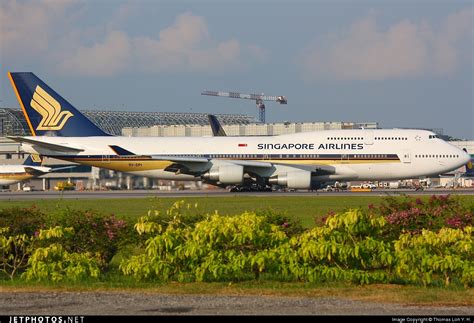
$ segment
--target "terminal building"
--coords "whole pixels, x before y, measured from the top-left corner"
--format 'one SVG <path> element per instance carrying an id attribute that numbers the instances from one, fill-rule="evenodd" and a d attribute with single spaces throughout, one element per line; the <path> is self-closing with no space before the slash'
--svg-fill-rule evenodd
<path id="1" fill-rule="evenodd" d="M 177 126 L 196 125 L 203 126 L 208 125 L 207 113 L 181 113 L 159 112 L 139 112 L 117 111 L 105 111 L 83 110 L 81 112 L 102 129 L 106 132 L 113 135 L 122 135 L 122 129 L 127 128 L 137 128 L 157 126 Z M 0 136 L 14 135 L 23 136 L 31 135 L 31 132 L 27 124 L 22 111 L 18 108 L 0 108 Z M 223 124 L 230 125 L 248 125 L 256 122 L 255 118 L 247 115 L 235 114 L 218 114 L 217 117 Z"/>
<path id="2" fill-rule="evenodd" d="M 173 136 L 194 137 L 213 136 L 208 121 L 207 113 L 132 112 L 122 111 L 98 111 L 86 110 L 82 112 L 106 132 L 114 135 L 133 136 L 162 136 L 169 137 Z M 66 171 L 54 172 L 32 180 L 28 184 L 37 189 L 52 189 L 59 181 L 73 181 L 76 185 L 76 189 L 148 188 L 157 187 L 161 188 L 169 187 L 168 183 L 154 179 L 141 178 L 108 170 L 87 166 L 80 165 Z M 217 116 L 228 136 L 267 136 L 326 130 L 349 129 L 378 129 L 378 123 L 374 122 L 306 122 L 260 123 L 253 116 L 237 114 L 218 114 Z M 18 164 L 26 157 L 20 150 L 19 144 L 10 140 L 5 136 L 27 136 L 31 133 L 21 110 L 17 108 L 0 108 L 0 164 Z M 456 141 L 451 143 L 461 148 L 466 148 L 470 154 L 474 156 L 474 141 Z M 45 165 L 52 167 L 64 167 L 67 162 L 54 159 L 45 159 Z M 10 189 L 19 189 L 22 185 L 13 185 Z"/>

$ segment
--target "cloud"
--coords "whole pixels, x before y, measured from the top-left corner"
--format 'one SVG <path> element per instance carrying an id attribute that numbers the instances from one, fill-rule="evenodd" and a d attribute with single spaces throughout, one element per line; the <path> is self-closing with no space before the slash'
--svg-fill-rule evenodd
<path id="1" fill-rule="evenodd" d="M 108 34 L 103 43 L 98 43 L 88 47 L 82 46 L 76 49 L 73 54 L 64 58 L 58 65 L 59 70 L 64 73 L 69 73 L 93 76 L 108 76 L 116 74 L 126 69 L 130 62 L 131 51 L 130 42 L 127 36 L 123 32 L 115 31 Z"/>
<path id="2" fill-rule="evenodd" d="M 136 69 L 142 72 L 150 73 L 165 72 L 218 72 L 231 70 L 244 66 L 243 60 L 264 60 L 264 50 L 254 45 L 249 45 L 243 49 L 241 44 L 237 40 L 233 39 L 218 42 L 212 39 L 205 18 L 189 13 L 185 13 L 178 16 L 172 25 L 160 31 L 157 38 L 143 36 L 131 37 L 120 31 L 109 31 L 104 41 L 88 46 L 82 46 L 69 56 L 62 59 L 59 65 L 61 72 L 72 73 L 80 75 L 109 76 L 128 70 Z"/>
<path id="3" fill-rule="evenodd" d="M 139 15 L 141 10 L 140 9 L 139 2 L 132 1 L 134 2 L 127 2 L 123 3 L 113 12 L 111 17 L 107 19 L 107 30 L 115 30 L 120 28 L 124 24 L 128 22 L 131 18 Z"/>
<path id="4" fill-rule="evenodd" d="M 2 56 L 22 58 L 35 57 L 45 52 L 49 49 L 51 36 L 54 32 L 55 23 L 61 20 L 65 10 L 76 3 L 72 0 L 66 0 L 62 1 L 56 0 L 49 0 L 45 1 L 40 5 L 36 2 L 23 2 L 12 0 L 0 2 L 0 37 Z"/>
<path id="5" fill-rule="evenodd" d="M 19 2 L 15 0 L 7 0 L 0 3 L 0 34 L 2 61 L 19 62 L 23 65 L 27 62 L 33 62 L 37 65 L 43 65 L 64 74 L 95 76 L 110 76 L 129 71 L 137 71 L 150 73 L 167 72 L 194 72 L 219 73 L 248 66 L 255 62 L 262 62 L 265 58 L 265 51 L 257 45 L 243 44 L 235 39 L 216 40 L 212 37 L 205 19 L 189 12 L 178 15 L 172 25 L 157 31 L 155 35 L 136 34 L 132 36 L 123 30 L 125 23 L 140 16 L 141 8 L 135 2 L 125 2 L 107 17 L 105 22 L 94 25 L 82 23 L 87 13 L 94 9 L 90 5 L 79 2 L 79 11 L 76 0 L 51 0 Z M 81 22 L 74 25 L 75 20 Z"/>
<path id="6" fill-rule="evenodd" d="M 211 38 L 207 25 L 203 17 L 197 16 L 190 13 L 184 13 L 177 17 L 175 23 L 171 26 L 159 32 L 159 38 L 143 37 L 137 37 L 133 42 L 136 49 L 136 61 L 139 62 L 139 68 L 150 72 L 163 71 L 210 71 L 227 70 L 241 66 L 243 59 L 243 55 L 250 59 L 259 57 L 261 54 L 251 50 L 243 51 L 242 46 L 237 40 L 233 39 L 217 42 Z"/>
<path id="7" fill-rule="evenodd" d="M 472 27 L 473 15 L 471 9 L 465 9 L 448 16 L 436 31 L 426 22 L 414 23 L 407 20 L 403 20 L 391 26 L 384 31 L 380 29 L 374 16 L 370 16 L 355 22 L 347 31 L 338 35 L 329 35 L 325 41 L 307 49 L 302 59 L 303 73 L 309 79 L 364 80 L 378 80 L 409 77 L 414 77 L 426 74 L 449 75 L 455 72 L 461 63 L 463 51 L 470 49 L 463 47 L 466 43 L 472 45 L 473 32 Z"/>

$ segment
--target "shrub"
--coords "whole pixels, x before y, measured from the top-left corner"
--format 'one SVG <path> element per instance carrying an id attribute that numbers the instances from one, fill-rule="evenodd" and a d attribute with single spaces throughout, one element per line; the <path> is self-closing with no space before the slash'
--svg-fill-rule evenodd
<path id="1" fill-rule="evenodd" d="M 88 210 L 67 210 L 58 222 L 52 224 L 64 227 L 71 227 L 74 231 L 74 235 L 65 236 L 60 239 L 60 241 L 65 250 L 69 252 L 83 253 L 87 252 L 100 254 L 104 264 L 108 264 L 119 247 L 121 241 L 127 237 L 127 225 L 125 221 L 117 219 L 114 214 L 108 215 L 103 215 L 94 211 Z"/>
<path id="2" fill-rule="evenodd" d="M 28 208 L 22 208 L 14 207 L 10 208 L 0 209 L 0 227 L 9 227 L 9 234 L 12 235 L 24 234 L 28 236 L 33 236 L 39 229 L 43 228 L 46 220 L 46 216 L 40 209 L 35 206 Z"/>
<path id="3" fill-rule="evenodd" d="M 445 285 L 449 285 L 455 279 L 459 280 L 466 286 L 472 286 L 474 283 L 474 242 L 472 238 L 473 231 L 473 227 L 466 227 L 463 229 L 458 229 L 444 228 L 435 233 L 424 229 L 420 235 L 403 234 L 395 243 L 395 255 L 397 259 L 396 273 L 400 278 L 412 283 L 422 283 L 424 286 L 430 284 L 440 278 L 443 280 Z"/>
<path id="4" fill-rule="evenodd" d="M 264 278 L 291 281 L 321 282 L 326 281 L 348 281 L 362 284 L 398 281 L 417 284 L 437 284 L 441 279 L 448 283 L 452 281 L 460 282 L 467 286 L 472 286 L 474 274 L 472 228 L 458 229 L 445 228 L 437 232 L 425 230 L 420 234 L 407 233 L 395 238 L 386 234 L 391 226 L 383 216 L 356 209 L 329 216 L 323 226 L 288 237 L 282 226 L 272 223 L 275 218 L 248 213 L 236 216 L 221 216 L 214 214 L 192 226 L 183 226 L 181 222 L 169 223 L 166 228 L 143 217 L 135 226 L 139 233 L 149 235 L 142 253 L 122 261 L 119 267 L 123 274 L 142 279 L 189 281 L 232 281 Z"/>
<path id="5" fill-rule="evenodd" d="M 281 227 L 288 237 L 294 236 L 301 233 L 305 231 L 301 223 L 300 219 L 296 218 L 292 218 L 287 216 L 286 212 L 277 211 L 272 209 L 264 209 L 262 210 L 258 210 L 255 212 L 257 216 L 264 216 L 267 222 Z"/>
<path id="6" fill-rule="evenodd" d="M 10 227 L 0 228 L 0 271 L 11 279 L 12 279 L 27 266 L 29 257 L 34 248 L 35 238 L 24 234 L 11 234 Z"/>
<path id="7" fill-rule="evenodd" d="M 136 241 L 143 245 L 148 239 L 152 237 L 158 232 L 164 231 L 170 226 L 177 228 L 193 227 L 198 222 L 203 220 L 207 217 L 198 210 L 198 204 L 190 205 L 192 204 L 185 204 L 184 200 L 177 201 L 164 213 L 157 210 L 149 210 L 147 215 L 139 218 L 138 222 L 134 226 L 135 230 L 139 233 L 140 238 Z"/>
<path id="8" fill-rule="evenodd" d="M 383 217 L 363 212 L 359 208 L 336 214 L 327 217 L 324 227 L 316 227 L 291 240 L 291 247 L 295 252 L 295 258 L 287 257 L 280 258 L 287 264 L 288 269 L 298 280 L 311 281 L 329 281 L 334 280 L 353 281 L 358 283 L 387 282 L 389 278 L 388 272 L 394 262 L 393 249 L 390 242 L 380 239 L 380 235 L 388 224 Z"/>
<path id="9" fill-rule="evenodd" d="M 22 276 L 28 280 L 47 280 L 55 282 L 66 280 L 76 281 L 80 279 L 89 278 L 97 278 L 100 273 L 100 255 L 89 252 L 69 252 L 59 243 L 52 243 L 46 246 L 38 248 L 33 251 L 28 261 L 28 267 Z M 38 237 L 40 240 L 59 239 L 74 235 L 74 230 L 71 228 L 63 228 L 58 226 L 47 230 L 41 230 Z"/>
<path id="10" fill-rule="evenodd" d="M 395 239 L 403 232 L 408 232 L 414 234 L 421 233 L 423 229 L 434 231 L 438 231 L 445 227 L 460 229 L 473 225 L 474 208 L 463 205 L 459 198 L 452 197 L 448 195 L 444 196 L 437 196 L 433 195 L 426 202 L 419 198 L 405 197 L 401 199 L 392 197 L 385 199 L 381 206 L 377 207 L 369 206 L 370 213 L 384 216 L 390 225 L 389 231 L 385 233 Z"/>
<path id="11" fill-rule="evenodd" d="M 229 216 L 223 217 L 215 214 L 191 226 L 182 227 L 180 222 L 169 224 L 166 229 L 155 223 L 148 222 L 144 218 L 136 226 L 138 233 L 154 233 L 154 237 L 147 239 L 145 252 L 121 263 L 120 268 L 125 275 L 131 275 L 140 279 L 149 278 L 161 280 L 196 281 L 231 280 L 238 280 L 258 276 L 266 267 L 271 265 L 268 257 L 263 257 L 259 252 L 266 252 L 278 246 L 287 239 L 286 235 L 279 226 L 268 223 L 265 218 L 248 212 L 238 216 Z"/>
<path id="12" fill-rule="evenodd" d="M 0 212 L 0 271 L 5 275 L 12 279 L 26 268 L 29 258 L 36 245 L 36 241 L 35 236 L 44 225 L 46 216 L 41 210 L 34 206 L 27 208 L 20 208 L 16 207 L 1 209 Z"/>
<path id="13" fill-rule="evenodd" d="M 147 240 L 145 252 L 122 262 L 120 268 L 125 275 L 131 275 L 140 279 L 147 279 L 190 281 L 237 280 L 259 278 L 262 273 L 278 279 L 289 280 L 318 281 L 325 280 L 348 280 L 363 283 L 386 281 L 388 275 L 381 270 L 389 268 L 393 261 L 393 251 L 389 242 L 376 240 L 386 223 L 383 217 L 365 214 L 356 209 L 345 213 L 336 215 L 328 219 L 325 228 L 316 228 L 289 239 L 282 226 L 271 223 L 276 218 L 247 213 L 237 216 L 223 217 L 215 214 L 198 223 L 193 227 L 183 227 L 170 225 L 165 229 L 155 223 L 143 220 L 135 225 L 138 232 L 151 232 L 155 235 Z"/>

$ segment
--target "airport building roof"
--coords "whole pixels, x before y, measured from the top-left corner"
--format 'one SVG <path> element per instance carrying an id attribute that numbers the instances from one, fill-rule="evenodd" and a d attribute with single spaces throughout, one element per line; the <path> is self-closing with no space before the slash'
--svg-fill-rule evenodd
<path id="1" fill-rule="evenodd" d="M 142 112 L 120 111 L 104 111 L 84 110 L 83 113 L 96 124 L 106 132 L 115 135 L 122 135 L 122 128 L 131 127 L 150 127 L 156 125 L 208 125 L 207 113 L 186 113 L 164 112 Z M 31 135 L 30 131 L 22 112 L 19 108 L 0 108 L 0 136 L 13 135 L 18 135 L 22 136 Z M 235 124 L 244 125 L 258 122 L 253 116 L 238 114 L 218 114 L 216 115 L 222 124 Z"/>

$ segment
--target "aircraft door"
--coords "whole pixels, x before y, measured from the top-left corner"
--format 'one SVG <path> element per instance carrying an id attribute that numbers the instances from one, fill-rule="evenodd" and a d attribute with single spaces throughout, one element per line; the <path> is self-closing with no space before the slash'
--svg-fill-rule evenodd
<path id="1" fill-rule="evenodd" d="M 401 157 L 403 163 L 411 163 L 411 152 L 408 150 L 404 150 L 402 153 L 402 159 Z"/>
<path id="2" fill-rule="evenodd" d="M 350 157 L 350 155 L 348 154 L 342 154 L 341 157 L 341 162 L 342 164 L 346 164 L 349 163 Z"/>
<path id="3" fill-rule="evenodd" d="M 110 163 L 110 155 L 102 155 L 102 163 Z"/>
<path id="4" fill-rule="evenodd" d="M 367 145 L 372 145 L 374 142 L 374 132 L 371 130 L 366 130 L 364 136 L 364 143 Z"/>

